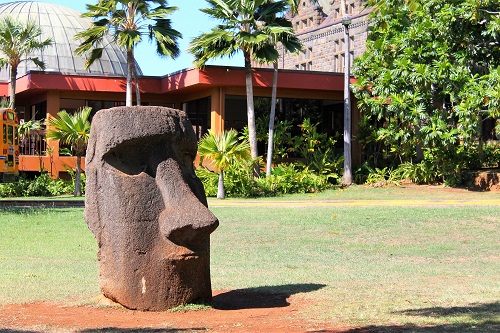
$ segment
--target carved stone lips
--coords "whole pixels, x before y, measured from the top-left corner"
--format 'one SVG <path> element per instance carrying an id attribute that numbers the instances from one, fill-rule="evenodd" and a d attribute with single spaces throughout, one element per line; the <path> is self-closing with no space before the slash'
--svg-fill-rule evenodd
<path id="1" fill-rule="evenodd" d="M 193 251 L 183 247 L 179 247 L 179 251 L 168 256 L 168 259 L 173 260 L 190 260 L 199 259 L 208 255 L 208 251 Z"/>

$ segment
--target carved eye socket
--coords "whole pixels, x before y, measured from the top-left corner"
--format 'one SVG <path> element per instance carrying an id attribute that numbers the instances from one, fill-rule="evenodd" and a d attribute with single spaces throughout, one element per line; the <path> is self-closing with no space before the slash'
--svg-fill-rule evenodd
<path id="1" fill-rule="evenodd" d="M 117 170 L 128 175 L 138 175 L 144 172 L 154 178 L 156 177 L 157 168 L 160 163 L 168 159 L 174 159 L 182 170 L 184 174 L 190 177 L 194 174 L 194 168 L 193 163 L 196 152 L 184 148 L 186 147 L 172 147 L 172 142 L 166 136 L 158 136 L 138 139 L 125 142 L 107 152 L 103 158 L 106 163 Z"/>
<path id="2" fill-rule="evenodd" d="M 148 153 L 140 149 L 129 149 L 132 147 L 127 147 L 127 145 L 123 145 L 113 149 L 104 155 L 104 161 L 111 166 L 116 169 L 128 175 L 137 175 L 144 172 L 149 174 L 154 177 L 155 170 L 152 170 L 148 163 Z"/>

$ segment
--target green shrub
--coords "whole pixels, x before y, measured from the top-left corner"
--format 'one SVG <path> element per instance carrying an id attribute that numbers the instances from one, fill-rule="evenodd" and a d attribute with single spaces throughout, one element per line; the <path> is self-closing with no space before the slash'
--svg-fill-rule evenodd
<path id="1" fill-rule="evenodd" d="M 414 183 L 419 184 L 432 184 L 438 182 L 438 180 L 442 178 L 442 174 L 440 174 L 439 170 L 436 165 L 428 161 L 425 160 L 421 162 L 413 164 L 408 162 L 400 164 L 397 169 L 401 174 L 403 179 L 407 179 Z"/>
<path id="2" fill-rule="evenodd" d="M 225 171 L 226 195 L 229 197 L 250 197 L 277 196 L 285 194 L 298 193 L 310 193 L 322 191 L 332 186 L 331 178 L 327 175 L 318 174 L 317 172 L 298 164 L 280 164 L 274 167 L 272 173 L 269 177 L 264 176 L 254 179 L 252 172 L 252 164 L 233 164 Z M 218 174 L 205 168 L 201 168 L 195 171 L 205 187 L 206 196 L 215 197 L 217 193 Z"/>
<path id="3" fill-rule="evenodd" d="M 2 183 L 4 184 L 0 184 L 0 197 L 4 198 L 5 197 L 16 197 L 21 196 L 20 186 L 16 183 Z"/>
<path id="4" fill-rule="evenodd" d="M 212 171 L 211 171 L 204 167 L 196 169 L 196 174 L 203 184 L 205 191 L 207 197 L 214 197 L 217 195 L 218 185 L 218 174 Z"/>
<path id="5" fill-rule="evenodd" d="M 399 186 L 405 178 L 402 173 L 398 168 L 394 170 L 388 167 L 383 167 L 385 168 L 380 168 L 370 169 L 370 173 L 367 175 L 365 183 L 366 184 L 378 187 L 383 187 L 392 185 Z"/>
<path id="6" fill-rule="evenodd" d="M 0 184 L 0 197 L 12 197 L 45 196 L 57 196 L 65 194 L 72 194 L 74 190 L 74 181 L 67 181 L 60 179 L 54 179 L 47 173 L 42 173 L 33 179 L 28 179 L 22 175 L 18 183 L 12 183 Z M 85 182 L 85 178 L 82 173 L 82 186 Z"/>
<path id="7" fill-rule="evenodd" d="M 67 171 L 71 178 L 71 182 L 67 181 L 65 183 L 66 188 L 65 189 L 62 194 L 74 194 L 75 190 L 75 188 L 76 182 L 75 184 L 76 171 L 65 166 L 66 171 Z M 84 172 L 82 172 L 81 175 L 81 191 L 82 195 L 85 194 L 86 184 L 86 176 Z"/>
<path id="8" fill-rule="evenodd" d="M 499 167 L 500 165 L 500 143 L 497 142 L 499 141 L 489 141 L 483 146 L 482 159 L 483 159 L 482 163 L 482 167 L 489 168 Z"/>

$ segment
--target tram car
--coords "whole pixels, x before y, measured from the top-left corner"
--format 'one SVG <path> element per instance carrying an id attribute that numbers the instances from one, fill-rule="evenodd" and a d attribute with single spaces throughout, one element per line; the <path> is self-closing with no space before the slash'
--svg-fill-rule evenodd
<path id="1" fill-rule="evenodd" d="M 15 182 L 19 181 L 19 156 L 20 152 L 19 147 L 19 137 L 18 132 L 19 120 L 14 110 L 7 108 L 0 108 L 0 132 L 1 130 L 0 136 L 2 139 L 0 142 L 0 183 Z"/>

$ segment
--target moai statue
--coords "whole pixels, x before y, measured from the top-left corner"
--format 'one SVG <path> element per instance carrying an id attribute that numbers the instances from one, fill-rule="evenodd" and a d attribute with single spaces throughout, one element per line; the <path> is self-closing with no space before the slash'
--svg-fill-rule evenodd
<path id="1" fill-rule="evenodd" d="M 103 295 L 127 308 L 152 311 L 161 311 L 183 304 L 199 301 L 210 301 L 212 296 L 209 265 L 210 261 L 210 235 L 218 226 L 218 219 L 209 211 L 202 183 L 195 175 L 193 164 L 197 150 L 196 138 L 189 119 L 184 112 L 170 108 L 149 106 L 119 107 L 98 111 L 93 120 L 86 158 L 86 189 L 85 220 L 96 238 L 99 246 L 98 253 L 100 284 Z"/>

